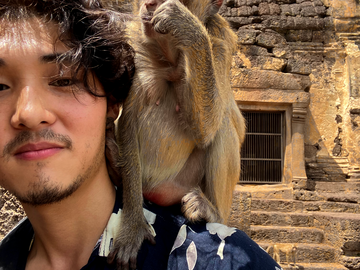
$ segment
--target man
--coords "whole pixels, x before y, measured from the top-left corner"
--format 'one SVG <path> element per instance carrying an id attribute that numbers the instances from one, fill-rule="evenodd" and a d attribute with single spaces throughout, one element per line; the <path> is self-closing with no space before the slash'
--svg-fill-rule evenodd
<path id="1" fill-rule="evenodd" d="M 118 113 L 118 107 L 127 95 L 131 82 L 134 52 L 122 34 L 121 15 L 103 9 L 97 0 L 58 0 L 0 0 L 0 184 L 16 196 L 22 204 L 28 217 L 6 236 L 0 244 L 0 269 L 117 269 L 115 263 L 110 264 L 106 261 L 118 228 L 122 200 L 120 190 L 116 190 L 108 174 L 114 175 L 112 161 L 111 126 Z M 275 269 L 279 267 L 271 258 L 242 232 L 219 224 L 189 224 L 180 214 L 178 206 L 162 207 L 146 202 L 144 211 L 149 223 L 154 229 L 156 244 L 144 243 L 137 259 L 137 269 Z M 124 265 L 123 270 L 130 266 Z"/>

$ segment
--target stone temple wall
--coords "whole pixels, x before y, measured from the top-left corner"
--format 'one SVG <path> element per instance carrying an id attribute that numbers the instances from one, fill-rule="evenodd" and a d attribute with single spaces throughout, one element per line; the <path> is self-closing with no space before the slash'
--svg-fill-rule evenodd
<path id="1" fill-rule="evenodd" d="M 304 92 L 308 92 L 310 96 L 310 101 L 306 110 L 304 138 L 306 173 L 308 179 L 324 181 L 342 181 L 357 180 L 360 161 L 359 141 L 360 137 L 360 92 L 359 88 L 360 62 L 360 39 L 359 34 L 360 6 L 357 0 L 227 0 L 221 10 L 221 14 L 228 20 L 238 36 L 238 49 L 233 62 L 233 71 L 239 79 L 233 78 L 233 89 L 242 89 L 242 94 L 237 98 L 240 102 L 242 98 L 250 88 L 257 88 L 270 93 L 278 89 L 282 89 L 288 92 L 294 90 L 291 83 L 299 80 Z M 257 100 L 261 102 L 262 95 Z"/>

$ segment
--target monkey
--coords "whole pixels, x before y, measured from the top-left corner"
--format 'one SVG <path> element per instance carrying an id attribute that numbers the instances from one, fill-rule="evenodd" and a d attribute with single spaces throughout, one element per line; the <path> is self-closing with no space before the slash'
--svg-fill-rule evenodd
<path id="1" fill-rule="evenodd" d="M 162 206 L 180 204 L 184 216 L 191 222 L 205 221 L 225 223 L 229 215 L 233 191 L 240 174 L 240 147 L 245 137 L 245 124 L 244 119 L 235 101 L 230 83 L 230 69 L 237 38 L 227 22 L 217 13 L 224 0 L 134 0 L 133 12 L 137 19 L 130 21 L 127 26 L 130 42 L 135 50 L 135 72 L 131 89 L 122 107 L 122 112 L 116 124 L 116 138 L 119 148 L 119 170 L 121 174 L 123 193 L 123 205 L 120 228 L 108 258 L 109 262 L 116 260 L 119 269 L 136 268 L 136 257 L 143 241 L 147 240 L 154 244 L 155 239 L 143 213 L 143 199 Z"/>
<path id="2" fill-rule="evenodd" d="M 282 252 L 286 254 L 286 261 L 289 266 L 290 264 L 289 258 L 290 259 L 292 260 L 295 267 L 298 267 L 296 266 L 297 252 L 298 248 L 296 244 L 284 243 L 276 243 L 278 244 L 271 245 L 267 248 L 266 252 L 269 253 L 272 247 L 273 249 L 273 258 L 279 265 L 280 263 L 280 252 Z"/>

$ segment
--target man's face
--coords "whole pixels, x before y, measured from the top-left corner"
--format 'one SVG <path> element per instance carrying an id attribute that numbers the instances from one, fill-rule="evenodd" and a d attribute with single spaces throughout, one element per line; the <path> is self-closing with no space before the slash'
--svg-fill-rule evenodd
<path id="1" fill-rule="evenodd" d="M 56 202 L 71 194 L 80 187 L 83 182 L 102 176 L 106 166 L 104 151 L 104 142 L 107 108 L 106 98 L 95 98 L 85 90 L 80 80 L 72 80 L 67 66 L 72 63 L 67 63 L 60 68 L 55 62 L 56 55 L 67 51 L 66 47 L 57 40 L 57 26 L 53 24 L 42 25 L 35 18 L 24 22 L 19 22 L 14 26 L 6 25 L 0 25 L 0 184 L 18 197 L 20 201 L 36 205 Z M 97 80 L 94 81 L 96 88 L 100 95 L 103 91 Z"/>

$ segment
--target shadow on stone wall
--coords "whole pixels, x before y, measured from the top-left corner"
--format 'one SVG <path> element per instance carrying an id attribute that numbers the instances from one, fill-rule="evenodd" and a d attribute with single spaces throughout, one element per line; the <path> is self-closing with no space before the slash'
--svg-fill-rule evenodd
<path id="1" fill-rule="evenodd" d="M 17 199 L 7 191 L 4 188 L 0 187 L 0 240 L 22 219 L 26 216 L 24 211 L 21 205 Z"/>

